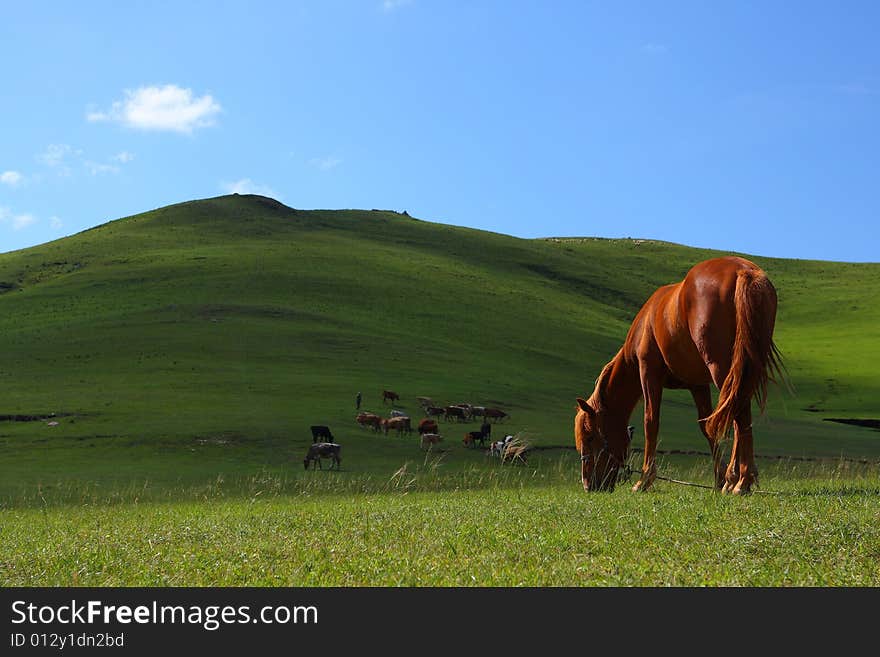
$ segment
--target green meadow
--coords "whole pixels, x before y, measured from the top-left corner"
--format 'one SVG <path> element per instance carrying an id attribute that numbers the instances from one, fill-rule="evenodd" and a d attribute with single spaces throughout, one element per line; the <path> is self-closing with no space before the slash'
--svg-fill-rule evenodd
<path id="1" fill-rule="evenodd" d="M 264 197 L 234 195 L 176 205 L 122 219 L 45 245 L 0 255 L 0 416 L 0 473 L 0 582 L 11 585 L 879 585 L 880 432 L 829 419 L 880 419 L 880 265 L 751 258 L 766 270 L 779 292 L 776 341 L 784 356 L 793 389 L 773 388 L 768 411 L 755 425 L 761 492 L 742 500 L 661 481 L 651 493 L 583 494 L 572 447 L 574 397 L 588 395 L 600 369 L 617 351 L 638 308 L 657 286 L 679 280 L 693 263 L 720 253 L 643 239 L 554 238 L 527 240 L 415 219 L 392 211 L 296 211 Z M 414 436 L 378 435 L 356 426 L 354 397 L 362 391 L 364 408 L 388 415 L 382 389 L 400 393 L 398 408 L 418 418 L 417 396 L 503 408 L 510 417 L 493 427 L 493 437 L 517 432 L 535 447 L 525 465 L 504 465 L 461 444 L 462 433 L 477 426 L 440 423 L 441 448 L 425 454 Z M 689 395 L 667 390 L 662 410 L 660 450 L 706 450 Z M 341 472 L 303 470 L 311 424 L 327 424 L 343 447 Z M 708 484 L 708 456 L 664 456 L 661 475 Z M 639 407 L 631 420 L 641 437 Z"/>

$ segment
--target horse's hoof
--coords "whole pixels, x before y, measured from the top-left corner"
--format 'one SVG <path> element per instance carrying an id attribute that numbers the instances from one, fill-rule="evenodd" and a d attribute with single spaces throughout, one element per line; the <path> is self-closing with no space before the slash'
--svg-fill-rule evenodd
<path id="1" fill-rule="evenodd" d="M 725 482 L 722 488 L 721 489 L 721 493 L 723 494 L 727 494 L 731 492 L 732 488 L 731 484 L 729 482 Z"/>

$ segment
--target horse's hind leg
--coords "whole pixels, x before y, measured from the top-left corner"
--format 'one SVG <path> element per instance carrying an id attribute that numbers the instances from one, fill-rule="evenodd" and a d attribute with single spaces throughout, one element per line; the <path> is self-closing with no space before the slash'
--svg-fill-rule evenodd
<path id="1" fill-rule="evenodd" d="M 690 389 L 694 401 L 697 409 L 699 426 L 702 433 L 709 443 L 714 468 L 715 488 L 721 491 L 725 483 L 725 471 L 721 459 L 721 441 L 717 441 L 708 434 L 705 427 L 706 423 L 706 419 L 712 412 L 711 395 L 709 385 L 695 387 Z"/>
<path id="2" fill-rule="evenodd" d="M 757 484 L 758 478 L 758 471 L 754 460 L 751 409 L 748 405 L 742 412 L 737 415 L 734 421 L 734 442 L 736 453 L 736 464 L 732 458 L 727 474 L 728 490 L 735 495 L 750 494 L 752 484 Z M 735 481 L 735 485 L 730 485 Z"/>

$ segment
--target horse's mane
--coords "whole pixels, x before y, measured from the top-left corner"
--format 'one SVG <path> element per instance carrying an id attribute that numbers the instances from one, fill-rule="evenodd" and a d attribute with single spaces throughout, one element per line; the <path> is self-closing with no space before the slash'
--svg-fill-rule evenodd
<path id="1" fill-rule="evenodd" d="M 607 386 L 607 382 L 610 376 L 612 368 L 621 354 L 622 349 L 605 365 L 596 379 L 594 390 L 590 398 L 592 405 L 596 411 L 602 410 L 606 405 L 606 400 L 605 395 Z"/>

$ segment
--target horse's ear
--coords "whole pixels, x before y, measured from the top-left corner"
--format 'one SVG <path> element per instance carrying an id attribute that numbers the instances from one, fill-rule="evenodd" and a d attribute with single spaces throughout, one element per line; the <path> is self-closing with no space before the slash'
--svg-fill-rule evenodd
<path id="1" fill-rule="evenodd" d="M 578 405 L 580 409 L 592 416 L 596 413 L 593 408 L 587 403 L 587 401 L 581 398 L 576 399 Z"/>

